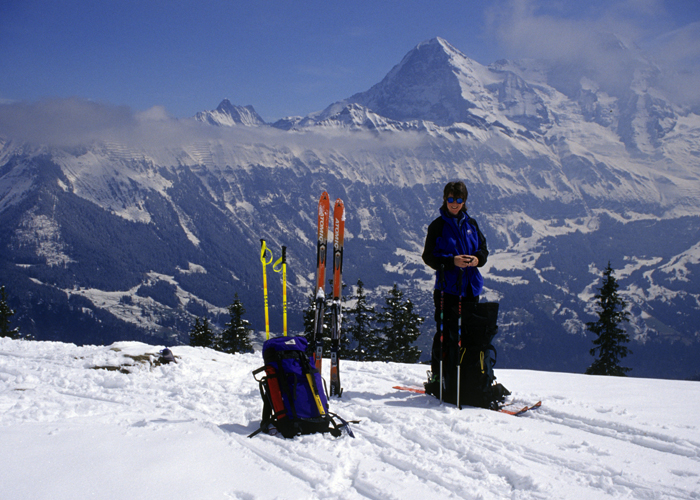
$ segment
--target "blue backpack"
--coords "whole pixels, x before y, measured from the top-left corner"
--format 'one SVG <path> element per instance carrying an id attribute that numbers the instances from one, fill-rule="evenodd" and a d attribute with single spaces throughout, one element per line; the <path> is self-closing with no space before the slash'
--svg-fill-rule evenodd
<path id="1" fill-rule="evenodd" d="M 344 429 L 354 438 L 347 421 L 328 411 L 328 400 L 321 375 L 311 363 L 306 353 L 308 341 L 303 336 L 270 338 L 263 345 L 263 357 L 265 365 L 252 372 L 259 385 L 263 404 L 262 420 L 259 428 L 248 437 L 252 437 L 260 432 L 271 434 L 281 433 L 286 439 L 301 434 L 309 434 L 319 432 L 329 432 L 336 437 L 341 435 L 341 430 Z M 337 418 L 342 424 L 338 426 L 333 417 Z M 266 373 L 261 378 L 257 377 L 262 372 Z"/>

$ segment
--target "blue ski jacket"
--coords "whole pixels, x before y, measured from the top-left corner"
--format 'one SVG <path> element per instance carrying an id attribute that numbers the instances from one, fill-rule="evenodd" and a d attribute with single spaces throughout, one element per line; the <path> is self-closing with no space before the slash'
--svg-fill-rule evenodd
<path id="1" fill-rule="evenodd" d="M 478 268 L 483 266 L 487 262 L 488 252 L 486 240 L 479 228 L 477 222 L 465 212 L 461 212 L 455 217 L 443 209 L 440 209 L 441 216 L 434 220 L 429 226 L 422 256 L 424 262 L 436 271 L 435 290 L 442 290 L 446 293 L 468 297 L 480 295 L 483 289 L 483 278 Z M 460 286 L 460 268 L 454 265 L 454 257 L 458 255 L 472 255 L 477 257 L 479 262 L 477 267 L 469 267 L 462 270 L 461 287 Z M 444 276 L 441 276 L 441 268 L 444 269 Z"/>

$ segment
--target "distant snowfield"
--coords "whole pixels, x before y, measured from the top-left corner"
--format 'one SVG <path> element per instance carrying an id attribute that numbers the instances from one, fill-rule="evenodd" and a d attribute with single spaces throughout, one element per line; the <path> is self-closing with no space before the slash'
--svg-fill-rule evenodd
<path id="1" fill-rule="evenodd" d="M 332 399 L 330 409 L 346 419 L 361 420 L 353 428 L 356 438 L 309 435 L 290 440 L 261 434 L 251 439 L 246 436 L 258 427 L 262 403 L 252 370 L 262 365 L 261 354 L 229 355 L 203 348 L 175 347 L 178 364 L 155 366 L 153 362 L 161 347 L 132 342 L 80 347 L 64 343 L 0 340 L 0 497 L 15 500 L 99 498 L 104 499 L 399 499 L 687 499 L 700 499 L 700 382 L 599 377 L 572 374 L 497 369 L 497 378 L 521 401 L 543 400 L 543 407 L 518 417 L 467 407 L 460 411 L 433 398 L 391 389 L 396 384 L 420 386 L 427 366 L 376 362 L 341 362 L 344 397 Z"/>

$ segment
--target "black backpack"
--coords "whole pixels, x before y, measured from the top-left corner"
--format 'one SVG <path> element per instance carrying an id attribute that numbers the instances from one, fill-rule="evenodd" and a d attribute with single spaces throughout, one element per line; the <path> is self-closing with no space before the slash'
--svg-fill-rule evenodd
<path id="1" fill-rule="evenodd" d="M 255 370 L 252 375 L 258 381 L 263 402 L 262 420 L 259 428 L 248 437 L 252 437 L 260 432 L 271 434 L 281 433 L 285 438 L 291 438 L 297 435 L 321 432 L 328 432 L 337 437 L 341 435 L 341 430 L 345 429 L 354 438 L 347 421 L 328 411 L 328 400 L 321 375 L 311 363 L 306 353 L 307 343 L 306 337 L 280 337 L 267 340 L 263 345 L 263 357 L 265 365 Z M 335 422 L 334 417 L 341 422 L 340 426 Z M 266 373 L 261 378 L 257 377 L 262 372 Z"/>
<path id="2" fill-rule="evenodd" d="M 461 349 L 458 354 L 457 362 L 460 366 L 459 373 L 459 384 L 457 384 L 457 364 L 445 367 L 445 385 L 443 389 L 443 398 L 447 403 L 496 409 L 510 392 L 504 387 L 495 381 L 494 367 L 497 360 L 497 351 L 493 344 L 493 340 L 498 331 L 497 323 L 499 304 L 494 302 L 463 302 L 462 309 L 461 342 Z M 437 391 L 434 387 L 429 393 L 437 395 Z M 460 395 L 458 402 L 457 397 L 458 386 Z"/>
<path id="3" fill-rule="evenodd" d="M 488 408 L 495 408 L 510 392 L 495 381 L 494 367 L 497 360 L 497 351 L 493 344 L 493 340 L 498 331 L 497 321 L 499 304 L 494 302 L 466 303 L 464 312 L 461 337 L 460 368 L 460 404 Z"/>

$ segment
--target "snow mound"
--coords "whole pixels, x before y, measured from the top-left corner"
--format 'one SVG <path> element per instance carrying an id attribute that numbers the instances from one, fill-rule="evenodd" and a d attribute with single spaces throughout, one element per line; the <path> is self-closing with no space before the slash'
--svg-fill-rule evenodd
<path id="1" fill-rule="evenodd" d="M 261 434 L 251 439 L 246 436 L 258 427 L 262 405 L 252 370 L 263 364 L 260 354 L 229 355 L 207 349 L 179 346 L 172 348 L 178 363 L 162 365 L 156 362 L 161 347 L 126 341 L 107 346 L 78 346 L 63 343 L 18 341 L 0 338 L 0 481 L 5 499 L 65 499 L 84 498 L 119 499 L 214 499 L 322 498 L 369 499 L 479 498 L 483 499 L 696 498 L 700 487 L 700 385 L 696 382 L 604 377 L 517 370 L 497 370 L 497 378 L 521 401 L 543 400 L 543 407 L 519 417 L 473 408 L 455 409 L 430 397 L 392 390 L 392 385 L 421 385 L 426 366 L 378 362 L 342 362 L 344 397 L 331 399 L 331 410 L 346 418 L 362 421 L 353 427 L 356 438 L 309 435 L 290 440 Z"/>

